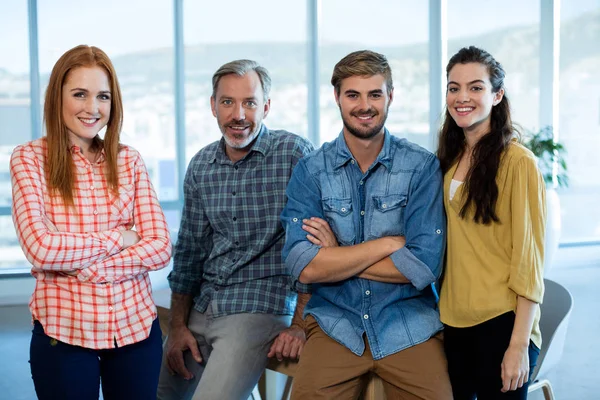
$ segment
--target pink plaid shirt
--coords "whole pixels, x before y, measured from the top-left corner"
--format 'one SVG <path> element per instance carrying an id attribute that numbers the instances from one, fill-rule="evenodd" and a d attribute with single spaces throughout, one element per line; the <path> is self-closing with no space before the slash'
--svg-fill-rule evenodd
<path id="1" fill-rule="evenodd" d="M 103 171 L 104 152 L 95 164 L 91 164 L 76 145 L 71 147 L 76 176 L 74 195 L 75 210 L 65 207 L 60 196 L 51 196 L 46 185 L 44 166 L 47 148 L 45 137 L 17 147 L 12 154 L 10 165 L 13 200 L 12 209 L 13 219 L 21 246 L 32 267 L 32 273 L 36 280 L 36 287 L 29 304 L 33 319 L 40 321 L 47 335 L 65 343 L 95 349 L 120 347 L 146 339 L 149 335 L 152 323 L 157 315 L 152 296 L 148 272 L 168 266 L 171 255 L 171 243 L 166 221 L 140 154 L 130 147 L 124 146 L 118 155 L 119 185 L 119 197 L 114 196 L 110 191 Z M 136 244 L 123 250 L 122 232 L 135 226 L 141 240 Z"/>

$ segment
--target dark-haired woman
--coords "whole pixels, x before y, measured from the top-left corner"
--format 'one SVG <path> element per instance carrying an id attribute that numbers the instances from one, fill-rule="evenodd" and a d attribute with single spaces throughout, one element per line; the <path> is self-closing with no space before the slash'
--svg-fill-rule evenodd
<path id="1" fill-rule="evenodd" d="M 441 291 L 440 306 L 441 319 L 445 326 L 445 345 L 451 382 L 455 399 L 526 399 L 529 379 L 536 362 L 541 344 L 539 304 L 543 296 L 543 247 L 545 228 L 545 186 L 533 154 L 515 140 L 516 131 L 511 119 L 509 102 L 505 92 L 503 67 L 488 53 L 474 46 L 462 49 L 450 59 L 446 70 L 448 79 L 445 120 L 440 133 L 438 153 L 444 175 L 444 199 L 448 220 L 447 264 Z"/>

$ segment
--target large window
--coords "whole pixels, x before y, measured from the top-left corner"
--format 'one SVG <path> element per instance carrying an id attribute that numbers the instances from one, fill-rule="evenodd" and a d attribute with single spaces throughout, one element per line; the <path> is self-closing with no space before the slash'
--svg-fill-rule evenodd
<path id="1" fill-rule="evenodd" d="M 597 25 L 600 20 L 600 2 L 587 0 L 577 2 L 561 1 L 560 40 L 559 138 L 568 150 L 567 157 L 570 180 L 570 187 L 560 191 L 562 215 L 562 232 L 561 241 L 573 241 L 600 240 L 600 214 L 597 210 L 600 199 L 600 160 L 596 153 L 600 147 L 600 32 Z"/>
<path id="2" fill-rule="evenodd" d="M 513 120 L 525 130 L 533 130 L 539 128 L 539 42 L 540 1 L 507 0 L 500 2 L 478 2 L 476 8 L 471 0 L 448 0 L 448 54 L 449 58 L 463 47 L 473 45 L 484 49 L 503 65 L 506 72 L 506 81 L 507 95 L 511 103 Z"/>
<path id="3" fill-rule="evenodd" d="M 328 0 L 322 2 L 322 19 L 320 27 L 320 136 L 321 142 L 330 141 L 337 137 L 342 128 L 340 113 L 334 98 L 333 88 L 330 82 L 334 66 L 339 60 L 352 51 L 367 49 L 385 54 L 391 66 L 394 84 L 394 99 L 390 108 L 386 126 L 392 134 L 404 137 L 423 146 L 428 146 L 429 120 L 428 6 L 428 2 L 400 0 L 372 0 L 368 4 L 358 0 Z M 365 12 L 372 15 L 366 17 Z"/>
<path id="4" fill-rule="evenodd" d="M 0 207 L 7 211 L 11 204 L 11 190 L 9 168 L 9 161 L 12 151 L 16 145 L 31 140 L 30 95 L 30 77 L 27 22 L 27 2 L 0 2 L 0 38 L 0 54 L 4 55 L 0 59 Z M 10 215 L 0 215 L 0 270 L 25 267 L 27 263 L 18 243 Z"/>
<path id="5" fill-rule="evenodd" d="M 138 149 L 143 157 L 160 200 L 177 200 L 178 189 L 176 174 L 175 123 L 173 84 L 174 80 L 173 33 L 173 2 L 169 0 L 105 0 L 100 3 L 74 0 L 38 0 L 40 70 L 42 90 L 44 94 L 51 69 L 56 61 L 65 51 L 79 44 L 95 45 L 105 51 L 114 63 L 123 94 L 124 122 L 121 141 Z"/>
<path id="6" fill-rule="evenodd" d="M 186 94 L 186 156 L 188 161 L 199 149 L 221 138 L 221 133 L 211 112 L 209 99 L 212 92 L 211 79 L 214 72 L 223 64 L 238 59 L 253 59 L 269 70 L 272 79 L 271 100 L 271 109 L 265 123 L 270 129 L 284 129 L 306 137 L 307 129 L 306 32 L 306 5 L 304 1 L 292 1 L 265 0 L 258 2 L 249 2 L 241 0 L 233 0 L 226 2 L 212 2 L 184 1 L 184 18 Z"/>

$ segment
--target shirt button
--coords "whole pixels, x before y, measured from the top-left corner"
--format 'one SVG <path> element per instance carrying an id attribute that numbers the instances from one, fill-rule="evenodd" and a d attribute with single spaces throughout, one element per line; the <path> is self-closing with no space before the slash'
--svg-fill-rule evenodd
<path id="1" fill-rule="evenodd" d="M 346 212 L 346 208 L 342 207 L 344 208 L 341 208 L 342 213 L 343 212 Z"/>
<path id="2" fill-rule="evenodd" d="M 360 212 L 361 216 L 364 216 L 365 215 L 365 211 L 363 210 Z"/>
<path id="3" fill-rule="evenodd" d="M 441 230 L 439 229 L 437 229 L 436 232 L 437 234 L 441 234 Z"/>
<path id="4" fill-rule="evenodd" d="M 96 188 L 93 186 L 94 185 L 90 186 L 90 190 L 94 190 Z"/>
<path id="5" fill-rule="evenodd" d="M 237 219 L 237 217 L 233 217 L 233 221 L 236 221 Z"/>
<path id="6" fill-rule="evenodd" d="M 370 295 L 371 291 L 370 293 L 370 290 L 366 290 L 365 292 L 365 296 L 366 294 L 367 296 Z"/>
<path id="7" fill-rule="evenodd" d="M 295 218 L 295 217 L 291 220 L 294 222 L 298 222 L 298 218 Z"/>
<path id="8" fill-rule="evenodd" d="M 95 209 L 93 212 L 94 215 L 97 215 L 98 213 L 97 209 L 96 211 Z"/>
<path id="9" fill-rule="evenodd" d="M 370 319 L 368 318 L 370 317 L 366 314 L 362 317 L 366 320 Z"/>
<path id="10" fill-rule="evenodd" d="M 382 204 L 382 208 L 385 209 L 387 208 L 387 204 L 383 203 L 385 204 Z"/>
<path id="11" fill-rule="evenodd" d="M 108 307 L 109 311 L 113 311 L 113 307 L 111 306 Z"/>
<path id="12" fill-rule="evenodd" d="M 238 170 L 239 167 L 237 165 L 233 167 L 235 168 L 233 169 Z"/>
<path id="13" fill-rule="evenodd" d="M 355 164 L 355 160 L 351 160 L 351 164 Z"/>
<path id="14" fill-rule="evenodd" d="M 363 185 L 364 182 L 362 180 L 358 183 L 361 185 Z"/>
<path id="15" fill-rule="evenodd" d="M 235 241 L 235 244 L 236 246 L 239 245 L 239 241 Z"/>
<path id="16" fill-rule="evenodd" d="M 232 195 L 235 196 L 236 195 L 236 191 L 232 191 Z"/>

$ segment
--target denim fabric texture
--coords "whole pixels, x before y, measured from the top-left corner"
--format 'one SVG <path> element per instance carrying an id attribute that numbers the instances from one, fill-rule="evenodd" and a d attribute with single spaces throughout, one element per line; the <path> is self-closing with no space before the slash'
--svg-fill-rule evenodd
<path id="1" fill-rule="evenodd" d="M 286 192 L 289 201 L 280 216 L 286 231 L 286 241 L 283 251 L 286 266 L 296 281 L 304 269 L 317 254 L 319 247 L 308 241 L 302 223 L 303 218 L 318 217 L 326 219 L 337 237 L 340 246 L 348 246 L 386 236 L 406 236 L 406 246 L 392 254 L 391 258 L 398 269 L 411 283 L 393 284 L 358 278 L 352 278 L 340 282 L 312 285 L 312 297 L 305 309 L 305 315 L 313 315 L 325 333 L 359 356 L 365 349 L 363 334 L 367 337 L 373 356 L 376 360 L 427 340 L 442 328 L 436 302 L 435 282 L 441 274 L 445 239 L 446 220 L 442 200 L 442 175 L 437 158 L 425 149 L 392 135 L 386 129 L 383 147 L 375 162 L 363 173 L 348 148 L 342 132 L 338 138 L 300 160 L 293 173 Z"/>

